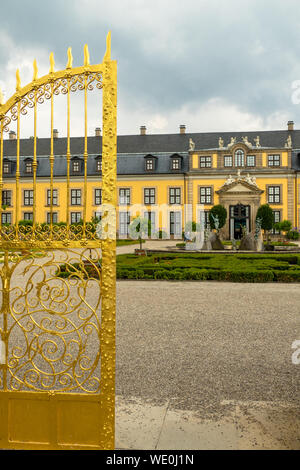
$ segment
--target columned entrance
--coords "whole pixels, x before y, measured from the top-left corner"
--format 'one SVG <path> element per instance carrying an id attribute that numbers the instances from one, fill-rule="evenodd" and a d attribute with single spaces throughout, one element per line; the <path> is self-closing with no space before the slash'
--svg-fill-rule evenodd
<path id="1" fill-rule="evenodd" d="M 225 207 L 227 211 L 227 219 L 226 224 L 221 230 L 223 239 L 241 239 L 244 226 L 249 233 L 255 229 L 255 220 L 258 208 L 261 203 L 261 196 L 264 191 L 257 186 L 255 178 L 248 175 L 242 177 L 239 172 L 238 175 L 234 177 L 230 176 L 223 186 L 215 193 L 219 195 L 219 203 Z"/>
<path id="2" fill-rule="evenodd" d="M 244 226 L 249 233 L 251 230 L 250 205 L 236 204 L 238 205 L 230 206 L 229 211 L 229 215 L 230 219 L 229 223 L 230 231 L 230 239 L 235 239 L 237 240 L 242 238 L 243 230 Z"/>

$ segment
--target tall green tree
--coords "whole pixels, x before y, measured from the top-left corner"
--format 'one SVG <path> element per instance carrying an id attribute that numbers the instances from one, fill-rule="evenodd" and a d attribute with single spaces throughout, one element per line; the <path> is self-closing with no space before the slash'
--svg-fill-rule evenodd
<path id="1" fill-rule="evenodd" d="M 209 218 L 210 228 L 215 229 L 219 232 L 220 229 L 225 225 L 227 218 L 227 212 L 226 208 L 222 205 L 219 204 L 212 207 L 209 212 Z"/>
<path id="2" fill-rule="evenodd" d="M 269 205 L 270 204 L 264 204 L 259 207 L 257 212 L 256 219 L 260 218 L 261 222 L 261 227 L 264 231 L 264 234 L 267 235 L 268 240 L 269 238 L 269 231 L 273 228 L 274 224 L 274 215 L 272 209 Z"/>

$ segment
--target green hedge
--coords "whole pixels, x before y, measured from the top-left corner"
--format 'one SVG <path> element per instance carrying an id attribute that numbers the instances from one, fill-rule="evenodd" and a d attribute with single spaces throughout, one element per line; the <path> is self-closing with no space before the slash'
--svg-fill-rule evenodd
<path id="1" fill-rule="evenodd" d="M 220 255 L 208 254 L 170 254 L 154 253 L 146 257 L 137 257 L 134 255 L 119 255 L 117 258 L 117 278 L 122 279 L 153 279 L 176 280 L 206 280 L 240 282 L 300 282 L 300 255 L 290 254 L 273 254 L 268 255 L 250 254 L 224 254 Z"/>

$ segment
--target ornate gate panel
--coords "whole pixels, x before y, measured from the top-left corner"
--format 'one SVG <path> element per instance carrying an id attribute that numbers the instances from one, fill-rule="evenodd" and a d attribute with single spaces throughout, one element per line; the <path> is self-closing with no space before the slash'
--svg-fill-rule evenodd
<path id="1" fill-rule="evenodd" d="M 16 93 L 4 104 L 0 106 L 1 138 L 0 161 L 0 274 L 1 278 L 0 345 L 0 448 L 31 449 L 114 449 L 115 369 L 115 261 L 116 147 L 116 62 L 110 59 L 110 33 L 103 63 L 90 66 L 88 48 L 84 47 L 84 66 L 72 68 L 72 49 L 68 49 L 68 64 L 64 71 L 55 72 L 53 54 L 50 55 L 50 74 L 39 79 L 35 61 L 33 82 L 22 89 L 18 70 Z M 87 93 L 94 88 L 103 89 L 102 125 L 103 130 L 102 147 L 98 150 L 102 157 L 102 224 L 87 220 L 87 169 L 88 165 L 87 124 Z M 84 136 L 83 217 L 81 222 L 75 224 L 70 222 L 71 153 L 70 148 L 70 94 L 81 89 L 84 94 Z M 55 156 L 54 151 L 53 119 L 55 96 L 60 93 L 66 95 L 67 121 L 66 174 L 66 188 L 67 200 L 64 225 L 53 223 L 53 193 Z M 50 124 L 51 134 L 49 151 L 50 171 L 50 224 L 41 223 L 37 214 L 37 132 L 38 106 L 46 99 L 51 101 Z M 31 225 L 20 224 L 21 192 L 20 167 L 20 134 L 21 118 L 31 107 L 34 111 L 33 161 L 33 220 Z M 4 133 L 8 132 L 11 121 L 16 121 L 17 127 L 14 221 L 11 225 L 2 224 L 2 192 L 3 186 Z"/>

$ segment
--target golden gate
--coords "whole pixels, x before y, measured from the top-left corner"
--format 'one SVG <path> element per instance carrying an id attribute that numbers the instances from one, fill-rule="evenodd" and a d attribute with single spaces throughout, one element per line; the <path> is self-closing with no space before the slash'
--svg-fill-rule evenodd
<path id="1" fill-rule="evenodd" d="M 34 73 L 32 83 L 22 88 L 18 70 L 16 74 L 16 93 L 5 103 L 0 103 L 1 140 L 0 157 L 0 273 L 2 284 L 0 320 L 1 347 L 0 360 L 0 448 L 27 449 L 114 449 L 115 387 L 115 266 L 116 260 L 115 217 L 110 210 L 116 206 L 116 150 L 117 72 L 116 61 L 111 61 L 109 32 L 103 62 L 97 65 L 90 65 L 88 47 L 84 46 L 84 66 L 72 68 L 73 57 L 69 47 L 66 70 L 55 71 L 53 53 L 50 54 L 50 70 L 48 75 L 39 79 L 36 60 L 33 65 Z M 110 211 L 109 223 L 103 226 L 101 238 L 94 223 L 87 220 L 87 166 L 88 156 L 87 133 L 88 113 L 87 94 L 95 88 L 102 89 L 102 148 L 98 149 L 102 158 L 102 198 L 103 217 Z M 83 91 L 84 134 L 83 219 L 81 224 L 70 224 L 70 116 L 71 112 L 70 95 L 79 90 Z M 54 166 L 53 128 L 55 95 L 66 95 L 67 144 L 65 157 L 67 165 L 66 188 L 67 195 L 66 224 L 59 225 L 53 223 L 53 200 Z M 42 224 L 37 221 L 37 127 L 39 106 L 46 100 L 50 101 L 49 127 L 51 131 L 49 154 L 50 168 L 50 224 Z M 21 204 L 20 157 L 20 134 L 22 119 L 29 109 L 33 110 L 33 225 L 19 225 Z M 13 120 L 17 128 L 14 220 L 12 225 L 2 224 L 3 159 L 4 155 L 3 138 Z"/>

